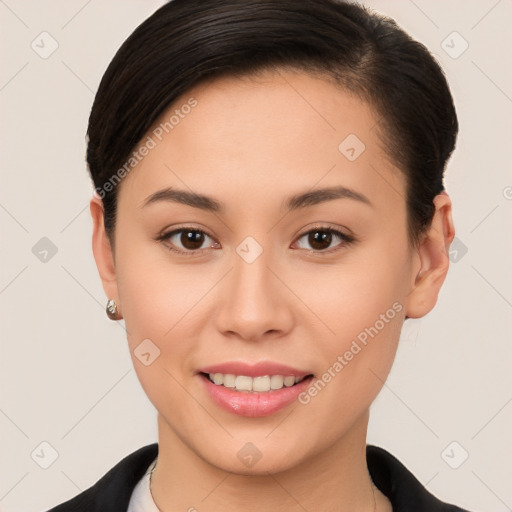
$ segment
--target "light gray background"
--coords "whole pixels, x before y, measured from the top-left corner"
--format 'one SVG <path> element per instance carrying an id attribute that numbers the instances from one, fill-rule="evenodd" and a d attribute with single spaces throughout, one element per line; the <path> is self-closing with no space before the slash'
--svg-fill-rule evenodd
<path id="1" fill-rule="evenodd" d="M 164 2 L 160 0 L 60 0 L 56 1 L 0 0 L 2 64 L 0 75 L 1 137 L 0 230 L 1 234 L 0 307 L 1 314 L 0 397 L 0 511 L 43 511 L 91 486 L 122 457 L 142 446 L 157 440 L 156 413 L 137 380 L 127 349 L 124 327 L 108 320 L 104 313 L 105 298 L 91 251 L 91 222 L 87 204 L 93 189 L 85 167 L 85 133 L 89 112 L 99 81 L 114 53 L 134 28 Z M 510 268 L 511 242 L 512 177 L 510 173 L 512 130 L 511 30 L 512 6 L 509 0 L 464 1 L 367 1 L 370 6 L 390 16 L 434 53 L 446 72 L 456 103 L 461 129 L 457 148 L 447 170 L 446 187 L 453 200 L 458 246 L 436 309 L 422 320 L 408 320 L 392 373 L 372 409 L 369 442 L 385 447 L 403 461 L 433 494 L 475 511 L 511 511 L 511 444 L 512 394 L 510 382 L 512 289 Z M 33 254 L 33 247 L 45 236 L 57 247 L 56 255 Z M 46 60 L 30 47 L 33 40 L 41 52 L 49 50 L 51 39 L 40 40 L 46 30 L 60 45 Z M 41 457 L 41 442 L 48 442 L 59 456 L 46 470 L 39 466 L 51 452 L 43 445 L 45 457 Z M 467 450 L 469 457 L 457 470 L 449 467 L 459 462 Z M 469 43 L 468 49 L 455 59 L 464 42 L 453 31 Z M 459 444 L 444 451 L 454 440 Z"/>

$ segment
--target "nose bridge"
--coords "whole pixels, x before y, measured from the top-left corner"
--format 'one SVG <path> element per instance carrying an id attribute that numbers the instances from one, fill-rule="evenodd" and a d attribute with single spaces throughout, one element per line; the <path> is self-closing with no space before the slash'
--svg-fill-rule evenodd
<path id="1" fill-rule="evenodd" d="M 259 246 L 255 246 L 255 242 L 245 241 L 238 246 L 236 252 L 233 263 L 233 281 L 234 295 L 239 295 L 239 299 L 245 297 L 254 300 L 260 299 L 263 296 L 267 297 L 271 294 L 269 288 L 273 288 L 269 278 L 273 276 L 271 270 L 272 263 L 271 250 L 267 249 L 260 251 Z"/>
<path id="2" fill-rule="evenodd" d="M 233 262 L 232 285 L 231 290 L 233 298 L 239 304 L 244 315 L 249 319 L 251 316 L 251 305 L 259 310 L 260 314 L 264 310 L 263 306 L 269 305 L 270 301 L 271 291 L 274 287 L 271 280 L 275 278 L 270 270 L 272 266 L 272 251 L 266 239 L 265 247 L 252 237 L 248 235 L 236 248 Z M 252 313 L 253 315 L 258 312 L 255 310 Z"/>
<path id="3" fill-rule="evenodd" d="M 223 291 L 224 296 L 221 300 L 221 307 L 217 318 L 219 330 L 235 332 L 241 337 L 247 339 L 256 339 L 270 331 L 283 331 L 289 328 L 291 317 L 286 298 L 283 294 L 283 285 L 274 274 L 277 266 L 272 249 L 259 242 L 253 237 L 247 236 L 235 249 L 232 259 L 232 270 L 229 274 L 226 286 Z"/>

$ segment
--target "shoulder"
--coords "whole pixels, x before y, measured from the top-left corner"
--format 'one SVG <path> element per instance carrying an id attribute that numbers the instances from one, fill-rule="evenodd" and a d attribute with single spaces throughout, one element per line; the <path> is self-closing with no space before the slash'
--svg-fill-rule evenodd
<path id="1" fill-rule="evenodd" d="M 401 462 L 384 449 L 369 444 L 366 451 L 368 468 L 374 483 L 382 493 L 388 497 L 393 507 L 393 512 L 402 512 L 414 510 L 416 512 L 469 512 L 469 511 L 441 501 L 431 494 Z"/>
<path id="2" fill-rule="evenodd" d="M 114 512 L 121 510 L 127 510 L 131 495 L 136 484 L 143 476 L 147 469 L 158 453 L 158 444 L 154 443 L 143 447 L 128 455 L 112 468 L 92 486 L 70 500 L 58 505 L 46 512 Z"/>

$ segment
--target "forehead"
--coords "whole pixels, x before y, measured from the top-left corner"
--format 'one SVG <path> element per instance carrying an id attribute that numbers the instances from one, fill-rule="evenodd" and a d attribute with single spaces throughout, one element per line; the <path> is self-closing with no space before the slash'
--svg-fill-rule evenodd
<path id="1" fill-rule="evenodd" d="M 253 201 L 268 200 L 270 196 L 281 197 L 307 187 L 341 185 L 364 190 L 365 195 L 381 196 L 381 202 L 398 199 L 403 190 L 403 180 L 400 172 L 389 162 L 377 130 L 377 115 L 368 104 L 325 78 L 289 70 L 281 70 L 248 77 L 223 77 L 207 81 L 189 90 L 174 102 L 156 121 L 143 139 L 143 143 L 151 140 L 151 149 L 125 180 L 122 196 L 138 204 L 156 189 L 173 186 L 214 196 L 225 196 L 234 201 L 237 197 L 247 209 L 248 196 Z"/>

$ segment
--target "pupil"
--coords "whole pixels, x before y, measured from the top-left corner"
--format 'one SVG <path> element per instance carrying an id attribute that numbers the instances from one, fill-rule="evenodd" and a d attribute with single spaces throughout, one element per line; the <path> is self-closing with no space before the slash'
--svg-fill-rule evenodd
<path id="1" fill-rule="evenodd" d="M 314 236 L 310 237 L 310 244 L 313 248 L 318 249 L 322 249 L 329 246 L 331 242 L 332 234 L 328 232 L 322 231 L 315 231 L 317 232 L 313 232 L 313 235 Z M 324 243 L 327 242 L 326 246 L 321 244 Z M 317 246 L 319 243 L 320 247 Z"/>
<path id="2" fill-rule="evenodd" d="M 186 248 L 191 250 L 195 249 L 200 248 L 203 242 L 203 234 L 199 232 L 193 231 L 189 231 L 187 232 L 183 232 L 181 242 Z"/>

